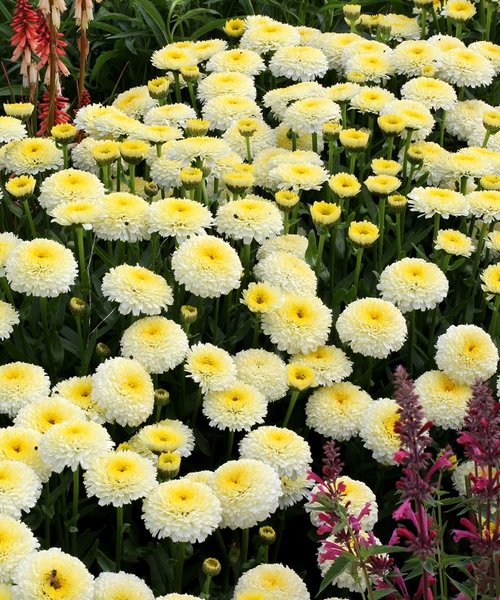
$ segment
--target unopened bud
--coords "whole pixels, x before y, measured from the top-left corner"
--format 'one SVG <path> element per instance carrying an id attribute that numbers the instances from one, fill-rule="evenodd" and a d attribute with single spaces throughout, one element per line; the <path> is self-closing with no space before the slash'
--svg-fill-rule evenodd
<path id="1" fill-rule="evenodd" d="M 157 466 L 160 477 L 164 480 L 168 480 L 173 479 L 178 475 L 180 470 L 181 458 L 180 454 L 172 452 L 164 452 L 159 455 L 157 463 Z"/>
<path id="2" fill-rule="evenodd" d="M 69 309 L 72 315 L 79 316 L 85 313 L 87 309 L 87 303 L 83 299 L 76 297 L 71 297 L 69 304 Z"/>
<path id="3" fill-rule="evenodd" d="M 144 186 L 144 192 L 147 196 L 152 198 L 153 197 L 157 195 L 159 191 L 159 189 L 158 185 L 154 182 L 146 182 Z"/>
<path id="4" fill-rule="evenodd" d="M 259 528 L 259 537 L 262 543 L 269 545 L 273 544 L 276 539 L 276 533 L 273 527 L 269 526 L 263 526 Z"/>
<path id="5" fill-rule="evenodd" d="M 180 315 L 183 322 L 190 324 L 197 320 L 198 314 L 197 308 L 191 305 L 182 305 L 180 311 Z"/>
<path id="6" fill-rule="evenodd" d="M 99 342 L 96 346 L 96 352 L 99 358 L 103 361 L 109 357 L 111 353 L 111 351 L 108 345 L 102 342 Z"/>
<path id="7" fill-rule="evenodd" d="M 162 388 L 158 388 L 154 390 L 154 400 L 156 405 L 164 406 L 167 405 L 170 401 L 170 395 L 168 391 Z"/>
<path id="8" fill-rule="evenodd" d="M 203 561 L 202 568 L 204 574 L 211 577 L 217 576 L 221 571 L 221 565 L 219 561 L 215 558 L 208 558 Z"/>

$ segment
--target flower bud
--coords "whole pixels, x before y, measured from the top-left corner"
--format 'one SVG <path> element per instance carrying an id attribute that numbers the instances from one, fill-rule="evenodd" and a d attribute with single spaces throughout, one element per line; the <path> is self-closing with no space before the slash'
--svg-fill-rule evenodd
<path id="1" fill-rule="evenodd" d="M 85 313 L 87 309 L 87 303 L 83 299 L 76 297 L 71 297 L 69 304 L 69 310 L 73 316 L 79 316 Z"/>
<path id="2" fill-rule="evenodd" d="M 154 400 L 156 405 L 163 406 L 167 405 L 170 401 L 170 396 L 168 391 L 162 388 L 158 388 L 154 390 Z"/>
<path id="3" fill-rule="evenodd" d="M 5 189 L 12 197 L 21 200 L 23 200 L 32 196 L 36 185 L 36 179 L 30 175 L 22 175 L 9 179 L 5 184 Z"/>
<path id="4" fill-rule="evenodd" d="M 158 474 L 162 480 L 168 480 L 173 479 L 178 476 L 180 470 L 181 458 L 180 454 L 173 452 L 163 452 L 158 457 L 157 464 Z"/>
<path id="5" fill-rule="evenodd" d="M 196 321 L 198 317 L 198 313 L 197 308 L 191 305 L 182 305 L 180 311 L 181 320 L 186 324 L 190 324 Z"/>
<path id="6" fill-rule="evenodd" d="M 230 37 L 234 38 L 238 38 L 242 36 L 245 30 L 245 22 L 241 19 L 231 19 L 227 20 L 223 29 L 226 34 Z"/>
<path id="7" fill-rule="evenodd" d="M 63 144 L 68 144 L 74 141 L 77 134 L 77 130 L 75 126 L 67 123 L 65 124 L 59 124 L 52 127 L 51 131 L 51 135 L 56 142 Z"/>
<path id="8" fill-rule="evenodd" d="M 180 172 L 180 177 L 183 187 L 187 190 L 195 189 L 201 182 L 203 178 L 203 172 L 201 169 L 193 167 L 183 167 Z"/>
<path id="9" fill-rule="evenodd" d="M 147 85 L 150 96 L 155 99 L 161 100 L 167 97 L 170 85 L 170 81 L 168 77 L 159 77 L 148 81 Z"/>
<path id="10" fill-rule="evenodd" d="M 259 528 L 259 537 L 262 543 L 267 544 L 265 545 L 270 545 L 274 543 L 276 539 L 276 533 L 273 527 L 269 526 L 263 526 Z"/>
<path id="11" fill-rule="evenodd" d="M 111 351 L 108 345 L 102 342 L 98 342 L 96 346 L 96 353 L 97 355 L 100 359 L 102 361 L 106 360 L 111 354 Z"/>
<path id="12" fill-rule="evenodd" d="M 205 559 L 202 565 L 202 570 L 205 575 L 212 577 L 217 576 L 221 571 L 221 565 L 219 561 L 215 558 L 210 557 L 210 558 Z"/>

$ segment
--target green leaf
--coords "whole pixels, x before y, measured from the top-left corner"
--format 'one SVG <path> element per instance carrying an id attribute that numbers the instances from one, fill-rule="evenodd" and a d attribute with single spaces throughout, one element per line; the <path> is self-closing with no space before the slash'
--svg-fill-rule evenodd
<path id="1" fill-rule="evenodd" d="M 394 593 L 394 589 L 388 588 L 387 589 L 375 590 L 371 593 L 373 593 L 373 598 L 376 600 L 383 598 L 389 595 Z"/>
<path id="2" fill-rule="evenodd" d="M 327 571 L 324 577 L 319 590 L 318 595 L 337 577 L 345 571 L 349 566 L 351 564 L 357 560 L 351 553 L 345 552 L 332 562 L 333 563 Z"/>
<path id="3" fill-rule="evenodd" d="M 115 571 L 115 562 L 107 557 L 99 548 L 96 552 L 96 560 L 98 564 L 103 571 L 111 571 L 111 572 Z"/>
<path id="4" fill-rule="evenodd" d="M 156 40 L 161 47 L 168 43 L 168 37 L 167 32 L 163 18 L 153 3 L 149 0 L 134 0 L 134 7 L 138 10 L 146 23 L 154 33 Z"/>

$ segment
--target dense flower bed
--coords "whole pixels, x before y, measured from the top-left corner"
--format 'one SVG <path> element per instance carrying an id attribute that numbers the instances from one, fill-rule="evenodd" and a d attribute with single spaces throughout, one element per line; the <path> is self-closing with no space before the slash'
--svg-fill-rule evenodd
<path id="1" fill-rule="evenodd" d="M 62 96 L 43 103 L 38 137 L 30 103 L 6 103 L 0 121 L 0 277 L 3 299 L 0 303 L 0 413 L 0 598 L 89 600 L 205 598 L 243 600 L 305 600 L 319 593 L 368 598 L 496 598 L 498 594 L 499 405 L 500 279 L 500 115 L 494 95 L 500 63 L 500 47 L 489 40 L 496 3 L 449 0 L 445 5 L 416 1 L 416 16 L 361 14 L 358 4 L 343 7 L 349 32 L 322 32 L 257 16 L 226 22 L 224 39 L 171 43 L 151 55 L 159 77 L 117 95 L 110 105 L 82 103 L 71 124 Z M 61 6 L 39 2 L 52 8 L 44 18 L 56 48 Z M 29 82 L 30 56 L 26 39 L 17 42 Z M 476 26 L 482 38 L 465 45 L 461 33 Z M 54 86 L 65 71 L 47 55 Z"/>

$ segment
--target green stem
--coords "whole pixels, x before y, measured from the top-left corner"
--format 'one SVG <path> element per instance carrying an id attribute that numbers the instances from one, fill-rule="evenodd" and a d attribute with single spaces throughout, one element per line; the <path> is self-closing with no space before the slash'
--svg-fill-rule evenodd
<path id="1" fill-rule="evenodd" d="M 350 174 L 354 174 L 357 155 L 357 153 L 356 152 L 352 152 L 350 153 L 349 166 L 349 172 Z"/>
<path id="2" fill-rule="evenodd" d="M 386 154 L 387 160 L 392 160 L 392 156 L 394 144 L 394 137 L 393 135 L 389 135 L 387 139 L 387 143 Z"/>
<path id="3" fill-rule="evenodd" d="M 409 350 L 409 362 L 408 360 L 410 375 L 411 375 L 413 371 L 413 365 L 415 350 L 414 345 L 415 347 L 415 332 L 416 334 L 415 322 L 416 310 L 411 310 L 409 314 L 410 323 L 409 324 L 409 334 L 408 338 Z"/>
<path id="4" fill-rule="evenodd" d="M 462 31 L 463 25 L 461 22 L 457 22 L 456 25 L 456 37 L 460 40 L 462 36 Z"/>
<path id="5" fill-rule="evenodd" d="M 378 225 L 379 229 L 378 250 L 378 257 L 377 272 L 380 274 L 382 270 L 382 263 L 384 243 L 385 217 L 385 212 L 386 198 L 382 197 L 379 201 L 379 214 Z"/>
<path id="6" fill-rule="evenodd" d="M 242 538 L 241 561 L 241 565 L 244 566 L 248 559 L 249 541 L 249 528 L 246 528 L 242 529 Z"/>
<path id="7" fill-rule="evenodd" d="M 78 521 L 79 497 L 80 471 L 78 466 L 73 472 L 73 492 L 72 515 L 72 523 L 71 540 L 71 544 L 72 554 L 77 557 L 78 549 L 77 543 L 78 539 L 78 534 L 77 525 Z"/>
<path id="8" fill-rule="evenodd" d="M 477 271 L 481 257 L 484 241 L 485 236 L 488 228 L 488 224 L 483 222 L 480 230 L 476 248 L 476 251 L 473 265 L 472 276 L 474 280 L 476 279 Z"/>
<path id="9" fill-rule="evenodd" d="M 258 313 L 254 315 L 253 333 L 252 340 L 252 347 L 254 348 L 258 347 L 258 343 L 260 331 L 260 316 Z"/>
<path id="10" fill-rule="evenodd" d="M 487 147 L 488 142 L 491 135 L 491 131 L 486 129 L 485 134 L 482 144 L 482 147 L 485 148 Z"/>
<path id="11" fill-rule="evenodd" d="M 116 506 L 116 541 L 115 564 L 115 568 L 116 572 L 120 571 L 121 566 L 122 554 L 123 532 L 123 513 L 124 509 L 123 506 Z"/>
<path id="12" fill-rule="evenodd" d="M 490 35 L 492 20 L 494 9 L 494 5 L 493 0 L 486 0 L 486 20 L 484 34 L 485 41 L 490 41 Z"/>
<path id="13" fill-rule="evenodd" d="M 355 297 L 357 297 L 357 293 L 358 287 L 361 268 L 364 249 L 363 247 L 355 249 L 356 255 L 356 263 L 354 275 L 354 287 L 356 291 Z"/>
<path id="14" fill-rule="evenodd" d="M 180 86 L 179 72 L 175 70 L 174 69 L 173 74 L 174 79 L 175 95 L 176 100 L 177 104 L 182 102 Z"/>
<path id="15" fill-rule="evenodd" d="M 193 83 L 191 81 L 187 81 L 187 85 L 191 102 L 191 104 L 196 113 L 199 118 L 200 114 L 200 113 L 196 98 L 194 91 Z"/>
<path id="16" fill-rule="evenodd" d="M 347 109 L 347 104 L 346 102 L 342 102 L 341 104 L 342 124 L 343 128 L 347 128 L 348 124 Z"/>
<path id="17" fill-rule="evenodd" d="M 328 143 L 328 171 L 330 175 L 333 175 L 334 161 L 334 149 L 336 145 L 334 141 L 330 140 Z M 328 185 L 327 192 L 327 198 L 329 198 L 331 194 L 331 190 L 329 186 Z"/>
<path id="18" fill-rule="evenodd" d="M 318 136 L 316 132 L 312 132 L 311 134 L 312 146 L 312 151 L 316 153 L 318 153 Z"/>
<path id="19" fill-rule="evenodd" d="M 68 170 L 69 166 L 69 151 L 68 144 L 63 143 L 62 145 L 63 159 L 63 168 Z"/>
<path id="20" fill-rule="evenodd" d="M 424 5 L 421 9 L 421 39 L 425 41 L 426 33 L 426 9 Z"/>
<path id="21" fill-rule="evenodd" d="M 289 211 L 287 208 L 284 212 L 283 210 L 284 224 L 284 233 L 285 235 L 289 233 L 290 224 L 289 215 Z"/>
<path id="22" fill-rule="evenodd" d="M 28 200 L 29 199 L 25 198 L 22 203 L 28 221 L 29 231 L 32 239 L 36 238 L 37 236 L 35 226 L 33 220 L 31 211 Z"/>
<path id="23" fill-rule="evenodd" d="M 226 460 L 230 460 L 232 453 L 234 442 L 234 437 L 235 433 L 233 429 L 228 432 L 227 442 L 226 453 Z"/>
<path id="24" fill-rule="evenodd" d="M 46 510 L 42 512 L 44 512 L 44 516 L 45 548 L 47 549 L 51 547 L 51 518 L 49 509 L 50 503 L 50 484 L 48 480 L 43 486 L 44 506 Z"/>
<path id="25" fill-rule="evenodd" d="M 282 427 L 287 427 L 290 418 L 297 400 L 300 393 L 300 390 L 293 390 L 291 396 L 290 400 L 285 417 L 283 421 L 283 423 Z"/>
<path id="26" fill-rule="evenodd" d="M 493 309 L 492 318 L 490 323 L 489 332 L 492 337 L 500 337 L 498 330 L 497 324 L 500 311 L 500 296 L 498 293 L 495 297 L 494 307 Z"/>
<path id="27" fill-rule="evenodd" d="M 297 134 L 291 130 L 290 131 L 291 140 L 292 146 L 292 151 L 296 151 L 297 149 Z"/>
<path id="28" fill-rule="evenodd" d="M 403 167 L 403 177 L 406 177 L 407 167 L 408 158 L 407 156 L 413 133 L 412 129 L 407 130 L 407 131 L 404 148 Z"/>
<path id="29" fill-rule="evenodd" d="M 175 577 L 175 588 L 178 593 L 181 593 L 182 589 L 183 570 L 185 558 L 185 544 L 182 542 L 177 542 L 177 561 Z"/>
<path id="30" fill-rule="evenodd" d="M 252 157 L 250 140 L 250 136 L 246 136 L 248 135 L 244 136 L 246 149 L 247 161 L 250 165 L 252 162 Z"/>
<path id="31" fill-rule="evenodd" d="M 49 370 L 53 370 L 53 361 L 51 347 L 51 340 L 48 322 L 48 299 L 45 297 L 39 297 L 40 305 L 40 310 L 42 322 L 42 326 L 44 335 L 46 348 L 47 350 L 48 366 Z"/>
<path id="32" fill-rule="evenodd" d="M 434 243 L 436 241 L 439 230 L 440 222 L 440 215 L 441 214 L 437 213 L 434 215 L 433 234 L 433 239 Z"/>
<path id="33" fill-rule="evenodd" d="M 440 129 L 440 145 L 443 149 L 444 147 L 444 140 L 445 128 L 446 114 L 446 110 L 443 109 L 441 114 Z"/>
<path id="34" fill-rule="evenodd" d="M 134 194 L 136 193 L 135 178 L 135 173 L 136 165 L 132 163 L 129 163 L 128 167 L 129 171 L 129 188 L 131 193 Z"/>
<path id="35" fill-rule="evenodd" d="M 121 184 L 122 164 L 121 158 L 120 156 L 117 160 L 116 168 L 116 190 L 117 192 L 121 191 Z"/>
<path id="36" fill-rule="evenodd" d="M 397 253 L 397 259 L 399 260 L 402 256 L 402 226 L 401 213 L 397 211 L 396 216 L 396 231 Z"/>
<path id="37" fill-rule="evenodd" d="M 325 242 L 327 235 L 326 233 L 320 233 L 317 253 L 316 260 L 316 273 L 318 277 L 320 272 L 320 271 L 322 263 L 322 259 L 324 247 Z"/>
<path id="38" fill-rule="evenodd" d="M 78 258 L 79 262 L 80 278 L 82 289 L 84 292 L 90 288 L 89 274 L 86 268 L 85 258 L 84 235 L 84 230 L 81 225 L 77 225 L 75 230 L 77 241 Z"/>

